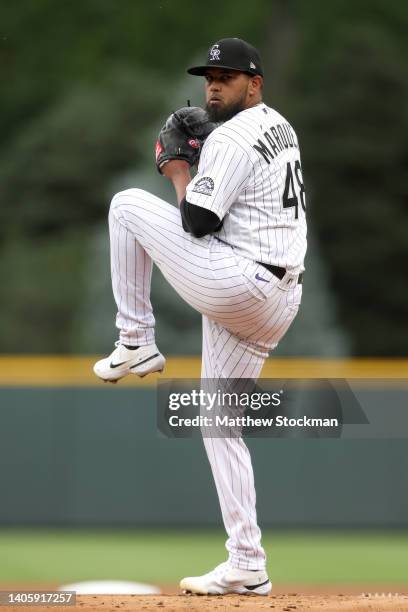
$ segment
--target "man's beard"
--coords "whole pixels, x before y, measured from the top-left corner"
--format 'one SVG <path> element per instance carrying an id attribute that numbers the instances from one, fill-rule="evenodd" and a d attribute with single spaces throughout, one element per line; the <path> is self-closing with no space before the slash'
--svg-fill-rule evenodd
<path id="1" fill-rule="evenodd" d="M 210 121 L 216 123 L 222 123 L 232 118 L 241 111 L 245 109 L 243 98 L 237 102 L 226 107 L 219 107 L 215 105 L 206 104 L 206 110 Z"/>

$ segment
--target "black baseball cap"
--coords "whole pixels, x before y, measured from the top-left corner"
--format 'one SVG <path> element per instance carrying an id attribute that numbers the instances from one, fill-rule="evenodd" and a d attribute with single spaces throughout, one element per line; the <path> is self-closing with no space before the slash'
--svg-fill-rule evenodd
<path id="1" fill-rule="evenodd" d="M 259 54 L 257 49 L 242 39 L 236 38 L 225 38 L 216 42 L 209 48 L 207 58 L 207 63 L 203 65 L 192 67 L 187 70 L 189 74 L 200 76 L 204 76 L 208 68 L 222 68 L 235 70 L 247 73 L 253 75 L 259 75 L 263 77 L 263 71 Z"/>

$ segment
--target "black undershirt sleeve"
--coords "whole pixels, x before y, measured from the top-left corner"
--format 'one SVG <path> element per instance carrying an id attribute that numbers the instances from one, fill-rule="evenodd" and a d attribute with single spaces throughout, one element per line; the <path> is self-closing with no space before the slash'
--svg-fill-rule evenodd
<path id="1" fill-rule="evenodd" d="M 199 238 L 218 230 L 222 227 L 222 220 L 214 213 L 204 208 L 190 203 L 184 198 L 183 199 L 180 204 L 180 209 L 183 227 L 184 230 Z"/>

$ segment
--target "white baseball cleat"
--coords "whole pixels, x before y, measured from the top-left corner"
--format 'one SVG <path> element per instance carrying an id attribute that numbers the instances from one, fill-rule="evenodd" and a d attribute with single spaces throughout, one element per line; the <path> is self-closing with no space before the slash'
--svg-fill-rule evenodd
<path id="1" fill-rule="evenodd" d="M 184 593 L 192 593 L 204 595 L 242 594 L 251 595 L 259 595 L 266 596 L 272 591 L 272 585 L 265 570 L 253 571 L 240 569 L 231 567 L 227 561 L 219 565 L 213 570 L 203 576 L 193 577 L 188 577 L 181 580 L 180 587 Z"/>
<path id="2" fill-rule="evenodd" d="M 115 344 L 115 349 L 110 356 L 95 363 L 93 370 L 96 375 L 103 380 L 114 383 L 129 374 L 135 374 L 141 377 L 153 372 L 159 371 L 163 371 L 165 363 L 165 359 L 155 344 L 141 346 L 135 349 L 129 349 L 118 341 Z"/>

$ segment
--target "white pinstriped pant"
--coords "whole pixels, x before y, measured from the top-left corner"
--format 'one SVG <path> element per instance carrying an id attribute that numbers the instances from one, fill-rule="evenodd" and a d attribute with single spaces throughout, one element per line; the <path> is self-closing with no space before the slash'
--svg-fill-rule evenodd
<path id="1" fill-rule="evenodd" d="M 167 280 L 184 300 L 203 315 L 203 345 L 201 378 L 206 379 L 233 378 L 258 379 L 269 350 L 276 346 L 285 333 L 296 315 L 301 299 L 301 285 L 290 283 L 290 289 L 261 265 L 236 255 L 231 247 L 212 236 L 197 238 L 183 231 L 179 209 L 147 192 L 139 189 L 130 189 L 114 195 L 109 214 L 112 286 L 118 310 L 116 324 L 120 331 L 120 342 L 130 345 L 145 345 L 155 342 L 154 329 L 155 322 L 150 301 L 151 274 L 153 261 L 157 265 Z M 265 568 L 265 554 L 261 544 L 261 533 L 257 523 L 255 486 L 250 454 L 241 437 L 222 438 L 204 437 L 204 443 L 214 478 L 228 539 L 226 544 L 231 564 L 239 568 L 256 570 Z M 257 281 L 254 275 L 258 273 L 265 281 Z"/>

